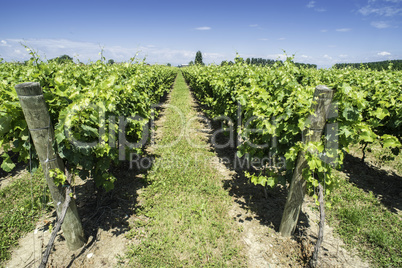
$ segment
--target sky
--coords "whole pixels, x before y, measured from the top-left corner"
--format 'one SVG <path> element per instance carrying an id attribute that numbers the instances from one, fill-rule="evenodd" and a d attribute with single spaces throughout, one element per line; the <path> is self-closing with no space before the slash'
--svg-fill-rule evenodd
<path id="1" fill-rule="evenodd" d="M 201 50 L 204 63 L 214 63 L 219 64 L 224 60 L 233 60 L 237 53 L 244 58 L 284 59 L 286 54 L 295 57 L 295 61 L 316 64 L 322 68 L 330 67 L 336 63 L 351 62 L 356 63 L 396 59 L 402 59 L 402 0 L 310 0 L 222 1 L 190 1 L 161 1 L 147 0 L 137 1 L 121 0 L 107 1 L 103 0 L 91 1 L 80 0 L 44 1 L 0 0 L 0 57 L 7 61 L 21 61 L 31 58 L 24 45 L 38 52 L 42 59 L 49 59 L 65 54 L 83 62 L 99 60 L 101 50 L 107 60 L 112 59 L 116 62 L 129 61 L 132 56 L 150 63 L 180 65 L 194 60 L 196 52 Z"/>

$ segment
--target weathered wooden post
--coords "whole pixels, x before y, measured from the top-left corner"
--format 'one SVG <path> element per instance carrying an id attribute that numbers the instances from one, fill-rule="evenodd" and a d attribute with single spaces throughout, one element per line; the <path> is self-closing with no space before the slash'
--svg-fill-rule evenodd
<path id="1" fill-rule="evenodd" d="M 294 231 L 296 227 L 306 191 L 306 182 L 302 177 L 302 173 L 303 169 L 308 167 L 304 152 L 300 152 L 298 156 L 291 183 L 279 230 L 283 237 L 290 236 Z M 304 133 L 311 133 L 311 135 L 305 135 L 304 143 L 315 142 L 320 141 L 326 122 L 327 116 L 333 97 L 333 90 L 325 86 L 321 85 L 316 87 L 314 95 L 314 102 L 312 105 L 312 109 L 316 112 L 309 116 L 308 120 L 310 123 L 310 128 Z"/>
<path id="2" fill-rule="evenodd" d="M 54 136 L 54 131 L 50 119 L 49 113 L 44 99 L 42 90 L 39 83 L 24 83 L 15 86 L 24 115 L 37 153 L 41 162 L 49 189 L 55 205 L 58 217 L 60 217 L 63 204 L 65 200 L 65 190 L 61 185 L 57 187 L 54 183 L 53 179 L 49 175 L 49 170 L 57 168 L 64 172 L 64 163 L 55 152 L 53 148 Z M 72 199 L 64 219 L 62 228 L 69 250 L 76 250 L 84 245 L 86 241 L 81 222 L 74 199 Z"/>

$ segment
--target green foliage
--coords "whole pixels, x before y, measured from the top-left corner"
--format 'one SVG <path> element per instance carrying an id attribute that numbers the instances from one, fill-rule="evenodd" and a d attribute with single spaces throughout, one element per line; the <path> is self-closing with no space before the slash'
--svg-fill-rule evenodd
<path id="1" fill-rule="evenodd" d="M 49 175 L 52 179 L 53 178 L 55 185 L 57 186 L 65 184 L 66 180 L 66 175 L 59 169 L 51 169 L 53 170 L 49 170 Z"/>
<path id="2" fill-rule="evenodd" d="M 260 58 L 247 58 L 245 62 L 245 63 L 249 65 L 266 66 L 273 66 L 274 64 L 278 65 L 283 64 L 283 61 L 279 60 L 266 59 Z M 294 64 L 298 67 L 301 67 L 317 69 L 317 65 L 313 64 L 300 63 L 296 63 Z"/>
<path id="3" fill-rule="evenodd" d="M 55 62 L 59 64 L 66 63 L 71 63 L 73 62 L 73 58 L 67 55 L 62 55 L 62 56 L 54 58 L 54 59 L 49 60 L 49 62 Z"/>
<path id="4" fill-rule="evenodd" d="M 203 60 L 202 54 L 201 51 L 197 51 L 196 54 L 194 62 L 195 65 L 204 65 Z"/>
<path id="5" fill-rule="evenodd" d="M 360 69 L 368 69 L 380 71 L 385 70 L 391 69 L 394 70 L 402 70 L 402 60 L 388 60 L 386 61 L 373 62 L 363 63 L 338 63 L 333 66 L 333 68 L 340 69 L 342 69 L 350 67 Z"/>
<path id="6" fill-rule="evenodd" d="M 15 167 L 16 166 L 14 162 L 12 161 L 10 156 L 7 154 L 3 154 L 2 157 L 3 157 L 3 161 L 0 167 L 5 171 L 7 172 L 11 172 Z"/>
<path id="7" fill-rule="evenodd" d="M 183 70 L 184 77 L 202 104 L 209 108 L 207 112 L 213 118 L 223 115 L 229 117 L 243 142 L 237 148 L 239 157 L 245 158 L 250 161 L 273 155 L 286 158 L 286 167 L 268 165 L 256 167 L 256 172 L 248 175 L 252 182 L 266 186 L 270 186 L 285 182 L 291 178 L 298 153 L 304 151 L 309 167 L 303 171 L 303 175 L 310 193 L 320 182 L 325 184 L 327 192 L 338 182 L 331 174 L 332 167 L 339 167 L 343 159 L 343 154 L 351 144 L 381 142 L 384 147 L 401 148 L 402 120 L 402 98 L 399 91 L 402 86 L 401 72 L 388 70 L 382 72 L 352 69 L 342 70 L 335 69 L 323 70 L 301 67 L 293 62 L 289 56 L 285 62 L 276 62 L 271 66 L 265 67 L 249 64 L 237 57 L 233 65 L 228 64 L 206 66 L 196 66 Z M 337 126 L 331 138 L 328 133 L 318 144 L 302 144 L 302 138 L 309 126 L 307 119 L 314 111 L 311 110 L 315 86 L 323 84 L 335 89 L 334 104 L 328 123 Z M 327 146 L 331 140 L 338 140 L 338 149 L 331 149 Z M 238 104 L 241 104 L 240 124 L 238 125 Z"/>
<path id="8" fill-rule="evenodd" d="M 111 166 L 119 160 L 119 150 L 113 141 L 118 139 L 119 118 L 123 118 L 128 120 L 125 132 L 127 141 L 135 143 L 142 139 L 142 131 L 152 116 L 152 105 L 158 103 L 160 99 L 172 86 L 176 75 L 175 70 L 163 66 L 125 63 L 120 65 L 107 65 L 100 61 L 87 65 L 77 65 L 69 61 L 60 64 L 55 61 L 41 62 L 37 57 L 25 66 L 12 63 L 5 63 L 0 65 L 0 113 L 1 117 L 0 138 L 0 145 L 3 149 L 2 158 L 4 159 L 1 168 L 8 172 L 14 168 L 11 156 L 18 153 L 18 162 L 27 162 L 29 149 L 34 150 L 33 146 L 30 142 L 28 130 L 14 86 L 27 81 L 38 81 L 42 87 L 54 128 L 58 154 L 64 161 L 68 163 L 72 173 L 78 174 L 83 179 L 89 176 L 94 178 L 98 187 L 112 189 L 115 178 L 108 171 Z M 140 118 L 140 120 L 132 120 L 128 118 Z M 108 134 L 116 132 L 115 137 Z M 35 52 L 30 52 L 35 56 Z"/>
<path id="9" fill-rule="evenodd" d="M 247 64 L 255 65 L 260 66 L 268 66 L 276 64 L 274 63 L 281 64 L 282 64 L 282 61 L 278 60 L 267 59 L 259 58 L 247 58 L 246 61 Z"/>

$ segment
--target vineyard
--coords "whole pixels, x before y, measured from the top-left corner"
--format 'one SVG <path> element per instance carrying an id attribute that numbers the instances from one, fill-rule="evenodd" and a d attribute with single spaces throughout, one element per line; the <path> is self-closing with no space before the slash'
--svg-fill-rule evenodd
<path id="1" fill-rule="evenodd" d="M 0 111 L 1 116 L 0 143 L 4 151 L 2 155 L 3 161 L 1 168 L 8 173 L 14 168 L 15 164 L 12 159 L 18 155 L 18 162 L 28 162 L 30 146 L 29 133 L 14 87 L 17 84 L 29 81 L 38 81 L 43 90 L 45 99 L 49 107 L 49 112 L 55 131 L 55 135 L 59 155 L 68 162 L 72 172 L 83 178 L 91 176 L 96 180 L 98 186 L 102 186 L 106 189 L 112 189 L 114 178 L 108 174 L 108 167 L 119 162 L 119 153 L 125 156 L 125 152 L 119 152 L 116 135 L 119 135 L 118 130 L 119 124 L 124 124 L 127 142 L 138 143 L 142 138 L 142 129 L 155 114 L 151 106 L 157 103 L 171 88 L 176 74 L 174 70 L 160 66 L 149 67 L 142 64 L 105 65 L 100 61 L 91 65 L 83 66 L 73 64 L 41 63 L 32 60 L 26 67 L 11 63 L 0 64 L 0 77 L 2 81 L 0 91 L 1 96 Z M 79 146 L 71 146 L 72 141 L 80 142 Z M 119 117 L 124 118 L 124 122 L 119 122 Z M 137 146 L 138 154 L 142 146 Z M 89 146 L 95 142 L 97 146 Z M 110 130 L 106 134 L 105 129 Z"/>
<path id="2" fill-rule="evenodd" d="M 297 155 L 300 151 L 309 152 L 313 149 L 318 149 L 319 154 L 309 156 L 308 164 L 310 168 L 302 175 L 308 184 L 310 191 L 321 181 L 327 185 L 327 195 L 336 181 L 331 175 L 331 167 L 339 167 L 342 163 L 343 155 L 351 144 L 368 144 L 379 141 L 383 147 L 391 147 L 397 156 L 401 147 L 402 135 L 402 97 L 400 93 L 402 86 L 402 73 L 398 71 L 385 71 L 381 72 L 366 70 L 349 69 L 343 70 L 319 70 L 295 67 L 290 58 L 282 65 L 275 65 L 271 68 L 257 67 L 241 63 L 243 59 L 237 58 L 237 65 L 221 67 L 215 66 L 186 68 L 183 73 L 190 86 L 203 104 L 210 108 L 209 113 L 211 117 L 226 115 L 232 123 L 238 123 L 234 127 L 245 142 L 240 145 L 238 155 L 250 158 L 271 155 L 285 156 L 286 160 L 285 174 L 262 168 L 260 174 L 249 176 L 252 182 L 273 187 L 280 182 L 284 184 L 291 177 Z M 315 111 L 311 111 L 314 89 L 318 85 L 326 85 L 336 91 L 327 124 L 336 130 L 327 129 L 327 138 L 320 143 L 303 145 L 301 141 L 305 130 L 309 128 L 307 117 Z M 238 104 L 241 104 L 241 114 L 238 114 Z M 260 130 L 250 132 L 247 128 Z M 255 145 L 266 145 L 261 148 Z M 329 144 L 336 142 L 336 146 Z M 328 157 L 319 157 L 325 154 Z M 318 175 L 316 179 L 313 174 Z"/>
<path id="3" fill-rule="evenodd" d="M 392 159 L 400 159 L 402 146 L 402 71 L 392 70 L 379 71 L 367 69 L 314 69 L 295 65 L 290 56 L 285 62 L 266 67 L 250 65 L 237 56 L 233 65 L 197 65 L 178 69 L 170 67 L 133 62 L 111 65 L 101 61 L 83 65 L 71 63 L 43 62 L 34 57 L 24 65 L 13 63 L 0 63 L 0 132 L 1 174 L 11 174 L 24 162 L 32 173 L 40 166 L 15 86 L 28 81 L 39 82 L 48 108 L 55 141 L 53 147 L 66 166 L 66 170 L 84 181 L 93 180 L 96 189 L 113 193 L 115 186 L 119 184 L 119 176 L 112 171 L 125 168 L 135 154 L 152 160 L 153 166 L 144 171 L 139 166 L 136 171 L 146 177 L 140 205 L 131 211 L 133 219 L 126 237 L 137 241 L 128 247 L 126 257 L 131 265 L 144 267 L 151 266 L 254 266 L 247 262 L 240 241 L 241 231 L 236 230 L 226 210 L 230 210 L 231 199 L 221 185 L 222 175 L 211 166 L 209 147 L 235 153 L 228 166 L 240 164 L 240 176 L 253 185 L 256 197 L 262 187 L 265 198 L 287 188 L 295 172 L 299 156 L 303 155 L 307 164 L 301 175 L 305 185 L 304 191 L 318 203 L 318 186 L 323 185 L 327 209 L 335 211 L 342 198 L 337 193 L 347 184 L 339 175 L 352 148 L 358 148 L 364 161 L 373 146 L 382 151 L 389 151 Z M 394 235 L 394 242 L 384 242 L 378 233 L 362 233 L 363 244 L 372 245 L 376 254 L 384 256 L 379 260 L 369 260 L 379 266 L 397 266 L 401 264 L 401 228 L 400 214 L 388 213 L 372 224 L 387 226 Z M 323 134 L 318 141 L 306 142 L 315 130 L 310 119 L 314 115 L 317 99 L 314 94 L 318 85 L 325 85 L 334 93 L 329 108 L 325 115 L 326 123 Z M 1 238 L 1 262 L 10 258 L 10 251 L 18 242 L 18 230 L 29 232 L 29 226 L 10 228 L 18 219 L 8 221 L 4 214 L 0 214 Z M 199 105 L 203 120 L 218 126 L 208 139 L 198 138 L 199 132 L 191 132 L 192 128 L 203 128 L 200 124 L 190 127 L 197 115 L 193 112 L 185 81 Z M 164 111 L 167 121 L 158 126 L 164 133 L 157 142 L 163 147 L 149 153 L 149 147 L 153 148 L 154 122 Z M 67 177 L 54 171 L 55 184 L 65 185 Z M 307 265 L 309 257 L 297 257 L 297 265 Z M 160 104 L 168 94 L 172 95 L 169 104 L 163 108 Z M 5 191 L 1 193 L 0 198 L 5 200 L 13 195 Z M 39 218 L 34 211 L 19 216 Z M 170 157 L 181 160 L 166 165 Z M 181 240 L 189 244 L 189 248 L 182 249 Z M 181 88 L 180 94 L 171 89 L 176 86 Z M 330 219 L 339 220 L 334 211 Z M 364 251 L 363 256 L 369 256 L 371 251 Z M 275 232 L 279 228 L 275 220 Z"/>

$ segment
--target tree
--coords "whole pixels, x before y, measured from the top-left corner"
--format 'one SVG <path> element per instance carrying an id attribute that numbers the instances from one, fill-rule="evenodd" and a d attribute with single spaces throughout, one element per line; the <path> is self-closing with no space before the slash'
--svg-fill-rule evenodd
<path id="1" fill-rule="evenodd" d="M 67 55 L 63 55 L 59 57 L 59 62 L 69 62 L 67 61 L 73 62 L 73 58 Z"/>
<path id="2" fill-rule="evenodd" d="M 115 62 L 113 59 L 109 59 L 108 64 L 113 65 Z"/>
<path id="3" fill-rule="evenodd" d="M 189 63 L 190 66 L 194 65 L 194 63 L 195 62 L 191 61 Z"/>
<path id="4" fill-rule="evenodd" d="M 171 64 L 169 63 L 167 63 L 167 66 L 171 67 Z"/>
<path id="5" fill-rule="evenodd" d="M 204 65 L 202 57 L 202 55 L 201 51 L 197 51 L 196 54 L 194 63 L 197 65 Z"/>
<path id="6" fill-rule="evenodd" d="M 54 58 L 54 59 L 49 60 L 49 62 L 52 62 L 53 61 L 60 64 L 62 63 L 73 62 L 73 58 L 67 55 L 62 55 L 62 56 Z"/>

